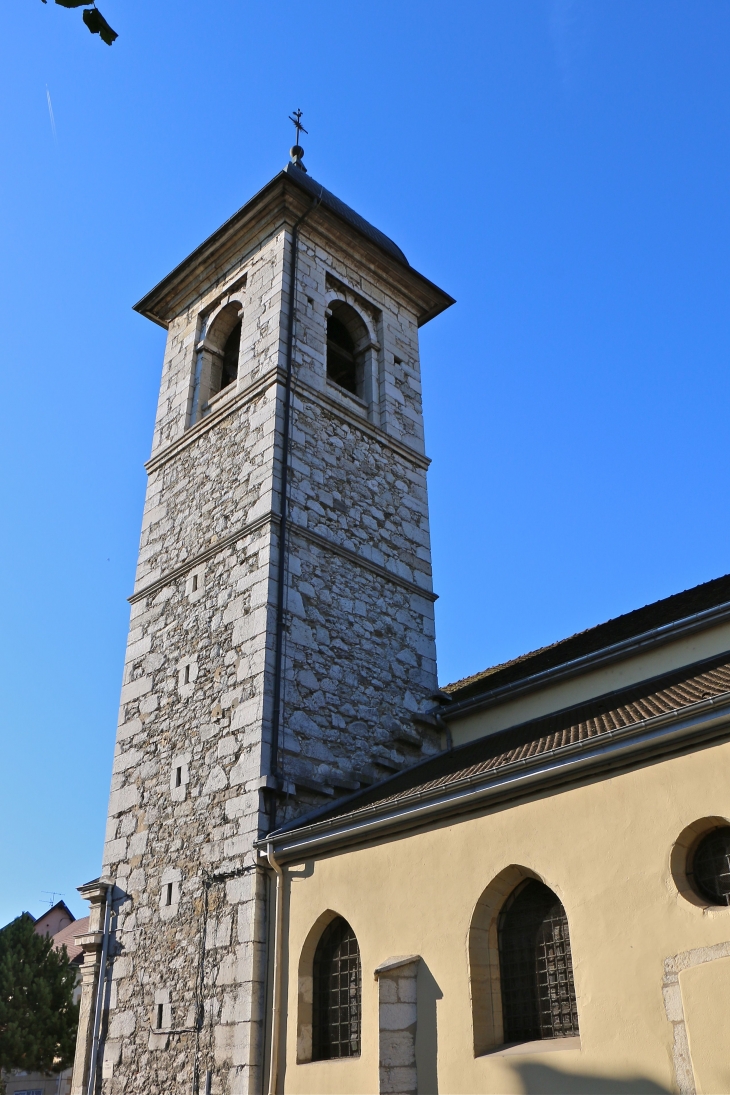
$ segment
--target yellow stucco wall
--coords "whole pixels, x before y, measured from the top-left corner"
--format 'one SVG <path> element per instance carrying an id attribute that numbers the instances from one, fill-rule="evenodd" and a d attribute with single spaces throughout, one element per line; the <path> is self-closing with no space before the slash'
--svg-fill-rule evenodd
<path id="1" fill-rule="evenodd" d="M 423 1093 L 646 1091 L 677 1090 L 672 1052 L 674 1031 L 665 1009 L 662 991 L 665 957 L 730 941 L 730 909 L 706 909 L 678 894 L 670 869 L 670 852 L 681 831 L 701 816 L 730 817 L 730 744 L 722 744 L 471 818 L 286 868 L 288 934 L 283 984 L 287 985 L 284 1088 L 287 1092 L 330 1093 L 377 1092 L 378 1079 L 378 1005 L 373 970 L 390 956 L 420 954 L 423 960 L 419 983 L 419 1087 Z M 580 1023 L 580 1046 L 566 1050 L 547 1042 L 540 1053 L 490 1054 L 474 1059 L 468 962 L 468 931 L 477 900 L 493 878 L 510 864 L 518 864 L 540 876 L 562 899 L 569 921 Z M 362 960 L 363 1048 L 359 1059 L 296 1064 L 297 970 L 300 953 L 313 924 L 328 908 L 347 918 L 358 936 Z M 730 958 L 685 970 L 680 977 L 690 1047 L 696 1058 L 698 1091 L 730 1092 L 727 1010 L 710 1022 L 712 994 L 730 1005 Z"/>
<path id="2" fill-rule="evenodd" d="M 511 699 L 482 711 L 453 720 L 450 725 L 454 745 L 464 744 L 506 728 L 579 703 L 730 650 L 730 623 L 723 623 L 634 655 L 604 667 L 595 669 L 524 695 Z"/>

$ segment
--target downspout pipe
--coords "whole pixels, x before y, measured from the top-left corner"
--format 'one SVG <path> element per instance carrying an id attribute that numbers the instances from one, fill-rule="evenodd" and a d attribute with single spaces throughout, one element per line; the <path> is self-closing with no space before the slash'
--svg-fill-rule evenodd
<path id="1" fill-rule="evenodd" d="M 269 1095 L 276 1095 L 277 1089 L 280 1033 L 281 993 L 281 957 L 283 926 L 283 872 L 274 855 L 273 845 L 269 842 L 266 853 L 269 864 L 276 876 L 273 964 L 271 1044 L 269 1078 Z"/>
<path id="2" fill-rule="evenodd" d="M 286 602 L 286 570 L 288 535 L 289 460 L 290 448 L 294 326 L 296 313 L 296 279 L 297 275 L 299 227 L 321 202 L 321 193 L 295 222 L 292 229 L 289 268 L 289 289 L 290 297 L 287 324 L 284 409 L 282 430 L 281 480 L 280 499 L 279 548 L 277 572 L 277 590 L 272 725 L 270 761 L 270 775 L 278 777 L 278 753 L 281 734 L 283 670 L 284 621 Z M 276 823 L 276 790 L 271 794 L 269 816 L 269 830 L 274 830 Z"/>
<path id="3" fill-rule="evenodd" d="M 96 1088 L 97 1066 L 104 995 L 106 983 L 106 973 L 109 945 L 112 902 L 113 884 L 107 885 L 105 913 L 101 957 L 94 1013 L 93 1040 L 87 1091 L 87 1095 L 94 1095 Z"/>

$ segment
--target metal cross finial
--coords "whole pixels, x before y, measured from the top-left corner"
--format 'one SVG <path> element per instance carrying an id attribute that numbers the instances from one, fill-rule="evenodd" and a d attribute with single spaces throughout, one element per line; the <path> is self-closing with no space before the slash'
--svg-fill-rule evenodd
<path id="1" fill-rule="evenodd" d="M 296 143 L 298 146 L 300 142 L 299 137 L 301 131 L 308 135 L 308 132 L 301 123 L 302 112 L 299 108 L 288 118 L 296 126 Z"/>

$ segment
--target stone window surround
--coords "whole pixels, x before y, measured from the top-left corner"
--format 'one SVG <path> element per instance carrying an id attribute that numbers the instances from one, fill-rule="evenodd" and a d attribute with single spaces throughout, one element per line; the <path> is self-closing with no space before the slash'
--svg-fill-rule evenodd
<path id="1" fill-rule="evenodd" d="M 695 821 L 683 829 L 672 848 L 670 855 L 670 873 L 679 894 L 692 905 L 703 910 L 724 911 L 730 912 L 730 907 L 713 904 L 695 888 L 691 875 L 691 865 L 694 852 L 702 838 L 717 827 L 730 825 L 730 820 L 721 816 L 708 816 Z"/>
<path id="2" fill-rule="evenodd" d="M 378 329 L 382 327 L 382 314 L 381 310 L 328 273 L 326 277 L 323 342 L 325 349 L 323 366 L 328 396 L 347 405 L 356 413 L 363 414 L 372 425 L 380 426 L 383 412 L 383 384 L 381 355 L 382 341 Z M 363 369 L 363 397 L 348 392 L 326 376 L 326 348 L 327 344 L 326 321 L 332 313 L 331 308 L 334 302 L 344 303 L 354 311 L 367 332 L 367 342 L 357 350 L 364 356 Z"/>
<path id="3" fill-rule="evenodd" d="M 182 698 L 189 698 L 195 692 L 195 682 L 197 681 L 199 670 L 197 659 L 197 653 L 193 653 L 185 656 L 178 662 L 178 692 Z"/>
<path id="4" fill-rule="evenodd" d="M 297 1025 L 296 1064 L 310 1063 L 313 1059 L 313 1004 L 314 982 L 313 972 L 315 951 L 324 931 L 332 921 L 338 918 L 341 914 L 329 908 L 317 918 L 307 935 L 299 956 L 298 977 Z M 348 1060 L 352 1058 L 335 1058 L 332 1060 Z"/>
<path id="5" fill-rule="evenodd" d="M 176 802 L 181 802 L 185 800 L 187 796 L 187 787 L 190 781 L 189 768 L 190 761 L 193 754 L 189 751 L 188 752 L 174 756 L 171 763 L 170 782 L 170 791 L 172 800 Z M 177 783 L 177 770 L 180 769 L 180 784 Z"/>
<path id="6" fill-rule="evenodd" d="M 520 1043 L 508 1046 L 504 1042 L 498 938 L 498 918 L 504 903 L 519 883 L 527 879 L 533 879 L 547 885 L 566 907 L 564 899 L 557 887 L 529 868 L 513 863 L 498 873 L 484 889 L 475 907 L 470 924 L 468 940 L 469 979 L 472 1017 L 473 1049 L 475 1058 L 496 1053 L 532 1052 L 525 1046 L 541 1045 L 539 1052 L 549 1052 L 554 1043 L 565 1048 L 565 1042 L 571 1042 L 571 1048 L 580 1048 L 580 1036 L 570 1039 L 546 1039 L 536 1043 Z"/>
<path id="7" fill-rule="evenodd" d="M 180 869 L 170 867 L 165 869 L 160 879 L 160 896 L 159 905 L 161 918 L 166 921 L 172 918 L 178 913 L 181 896 L 182 874 Z M 170 904 L 167 903 L 168 887 L 172 887 Z"/>
<path id="8" fill-rule="evenodd" d="M 205 573 L 206 571 L 205 562 L 202 562 L 192 568 L 188 573 L 185 588 L 185 593 L 190 603 L 194 603 L 202 599 L 205 593 Z"/>
<path id="9" fill-rule="evenodd" d="M 232 291 L 226 294 L 217 306 L 201 311 L 197 323 L 198 329 L 194 344 L 189 385 L 188 409 L 186 427 L 188 429 L 200 422 L 220 404 L 227 401 L 239 390 L 240 376 L 240 355 L 242 346 L 239 350 L 239 378 L 234 382 L 210 395 L 211 369 L 215 359 L 222 359 L 225 342 L 230 332 L 244 317 L 244 284 L 238 292 Z M 220 317 L 223 327 L 223 336 L 218 336 L 218 321 Z M 224 312 L 234 316 L 234 322 L 230 325 L 230 316 L 223 322 Z"/>

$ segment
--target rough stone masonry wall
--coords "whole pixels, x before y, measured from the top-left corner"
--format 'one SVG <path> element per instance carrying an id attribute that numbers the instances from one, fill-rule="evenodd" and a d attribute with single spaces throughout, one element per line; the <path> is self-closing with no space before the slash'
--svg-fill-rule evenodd
<path id="1" fill-rule="evenodd" d="M 200 322 L 194 309 L 170 326 L 154 446 L 184 440 L 184 446 L 152 467 L 147 494 L 123 686 L 103 873 L 116 880 L 119 895 L 112 988 L 104 1053 L 104 1092 L 191 1091 L 193 1064 L 198 1053 L 201 1091 L 208 1067 L 214 1071 L 213 1092 L 239 1093 L 257 1088 L 263 969 L 263 880 L 254 863 L 253 841 L 261 829 L 262 728 L 266 689 L 267 636 L 271 635 L 271 527 L 265 518 L 272 508 L 273 449 L 280 398 L 274 383 L 247 399 L 245 371 L 229 397 L 231 414 L 184 434 Z M 278 364 L 279 330 L 270 318 L 281 291 L 281 240 L 274 240 L 246 269 L 242 355 L 250 361 L 258 350 L 254 381 Z M 217 285 L 200 302 L 201 309 L 215 308 Z M 163 1008 L 163 1031 L 155 1034 L 158 1004 Z M 203 1006 L 203 1030 L 195 1033 L 197 1009 Z"/>
<path id="2" fill-rule="evenodd" d="M 436 685 L 433 603 L 428 594 L 430 588 L 425 473 L 333 413 L 299 394 L 296 403 L 292 492 L 292 533 L 287 604 L 290 616 L 286 642 L 287 674 L 283 768 L 286 776 L 314 778 L 320 786 L 347 786 L 347 780 L 381 779 L 420 756 L 422 748 L 436 750 L 435 741 L 407 743 L 415 728 L 410 716 L 429 707 Z M 381 573 L 365 568 L 359 559 L 375 562 Z M 329 545 L 345 549 L 338 555 Z"/>
<path id="3" fill-rule="evenodd" d="M 259 789 L 267 774 L 278 526 L 269 516 L 279 510 L 282 391 L 274 372 L 281 365 L 288 293 L 282 232 L 210 290 L 170 327 L 133 602 L 104 859 L 104 875 L 116 880 L 119 910 L 103 1069 L 104 1094 L 191 1091 L 193 1062 L 198 1055 L 201 1092 L 210 1067 L 213 1094 L 236 1095 L 258 1088 L 264 967 L 264 881 L 254 860 L 253 841 L 265 827 Z M 414 318 L 340 260 L 336 266 L 338 292 L 352 291 L 379 337 L 377 415 L 329 386 L 324 370 L 325 309 L 336 264 L 305 243 L 301 270 L 291 471 L 292 529 L 288 572 L 285 728 L 282 761 L 290 792 L 279 818 L 294 815 L 363 779 L 381 778 L 421 754 L 408 714 L 423 709 L 436 685 L 427 512 Z M 215 415 L 186 432 L 200 310 L 214 315 L 233 276 L 244 314 L 238 385 L 225 396 Z M 205 1020 L 199 1032 L 194 1022 L 200 1006 Z M 164 1027 L 154 1028 L 161 1007 Z"/>
<path id="4" fill-rule="evenodd" d="M 256 1083 L 250 1068 L 260 1031 L 260 988 L 263 977 L 261 880 L 253 863 L 252 842 L 260 830 L 260 784 L 266 649 L 260 639 L 270 628 L 268 600 L 270 530 L 265 526 L 241 538 L 200 567 L 133 605 L 131 637 L 136 648 L 124 692 L 110 806 L 104 869 L 125 895 L 118 919 L 107 1054 L 122 1054 L 116 1073 L 105 1080 L 105 1091 L 166 1091 L 182 1089 L 191 1079 L 196 1003 L 203 1005 L 206 1031 L 215 1023 L 214 1042 L 201 1045 L 201 1062 L 216 1067 L 215 1092 L 241 1093 Z M 157 1003 L 170 1004 L 164 1025 L 189 1032 L 159 1036 L 152 1033 Z M 207 894 L 209 926 L 204 934 L 204 874 L 213 878 Z M 229 881 L 216 882 L 214 876 L 241 873 Z M 202 986 L 197 981 L 201 956 L 205 967 Z M 191 577 L 198 576 L 198 588 L 193 593 Z"/>
<path id="5" fill-rule="evenodd" d="M 348 782 L 383 778 L 440 746 L 437 737 L 420 730 L 421 742 L 406 740 L 415 728 L 410 716 L 430 708 L 437 684 L 427 496 L 415 317 L 400 303 L 353 269 L 353 263 L 306 242 L 302 245 L 296 333 L 290 493 L 292 539 L 289 565 L 286 702 L 282 766 L 290 780 L 314 777 L 320 788 L 347 786 Z M 377 339 L 375 366 L 382 380 L 377 406 L 369 414 L 362 402 L 331 384 L 326 377 L 326 309 L 334 294 L 354 307 Z M 293 817 L 301 805 L 290 802 L 284 816 Z"/>

